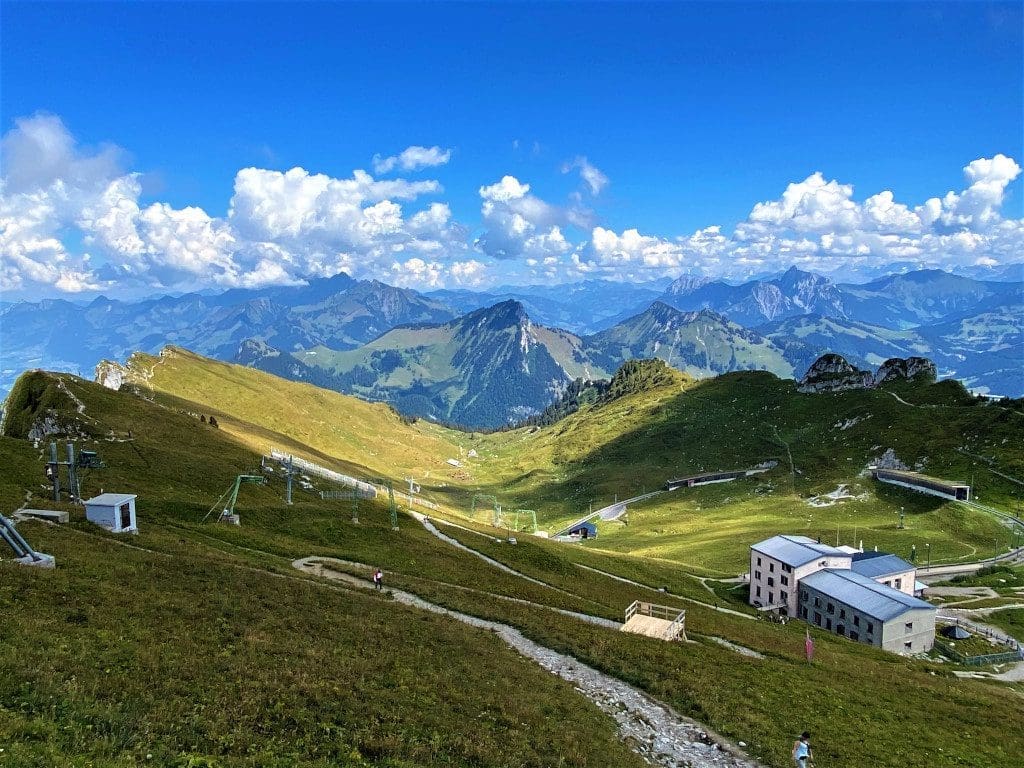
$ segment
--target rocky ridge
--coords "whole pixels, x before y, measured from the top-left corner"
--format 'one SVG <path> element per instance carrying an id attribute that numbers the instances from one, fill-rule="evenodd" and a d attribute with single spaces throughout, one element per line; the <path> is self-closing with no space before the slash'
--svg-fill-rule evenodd
<path id="1" fill-rule="evenodd" d="M 831 352 L 818 358 L 799 381 L 796 389 L 803 393 L 838 392 L 859 389 L 867 389 L 898 381 L 918 381 L 924 383 L 934 383 L 937 377 L 937 368 L 931 360 L 922 357 L 892 358 L 885 361 L 875 373 L 857 368 L 840 355 Z"/>

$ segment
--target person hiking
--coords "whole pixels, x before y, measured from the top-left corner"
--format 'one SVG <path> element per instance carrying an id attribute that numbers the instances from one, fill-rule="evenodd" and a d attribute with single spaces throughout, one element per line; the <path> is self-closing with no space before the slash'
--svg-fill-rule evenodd
<path id="1" fill-rule="evenodd" d="M 377 568 L 374 572 L 373 577 L 373 582 L 375 587 L 378 591 L 382 590 L 382 584 L 383 574 L 381 569 Z"/>
<path id="2" fill-rule="evenodd" d="M 808 768 L 813 765 L 813 755 L 809 744 L 810 736 L 809 732 L 804 731 L 799 738 L 793 745 L 792 755 L 795 765 L 801 768 Z"/>

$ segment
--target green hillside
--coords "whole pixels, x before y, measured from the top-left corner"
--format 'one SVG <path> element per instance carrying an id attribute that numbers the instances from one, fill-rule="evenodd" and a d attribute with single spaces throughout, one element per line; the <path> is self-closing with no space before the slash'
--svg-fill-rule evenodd
<path id="1" fill-rule="evenodd" d="M 552 401 L 573 378 L 601 376 L 608 373 L 591 365 L 581 351 L 581 340 L 568 332 L 533 326 L 520 303 L 508 301 L 470 313 L 446 324 L 395 328 L 356 350 L 338 352 L 322 346 L 293 356 L 310 369 L 307 376 L 328 375 L 332 386 L 370 399 L 390 402 L 402 413 L 478 427 L 499 427 L 529 416 Z"/>
<path id="2" fill-rule="evenodd" d="M 606 369 L 615 369 L 625 361 L 633 359 L 659 358 L 677 369 L 697 378 L 704 378 L 735 370 L 767 370 L 785 378 L 794 378 L 794 367 L 784 356 L 783 350 L 773 342 L 712 311 L 682 312 L 658 300 L 644 312 L 621 323 L 586 339 L 588 355 L 597 365 Z"/>
<path id="3" fill-rule="evenodd" d="M 748 544 L 785 529 L 833 540 L 837 532 L 846 544 L 863 539 L 869 546 L 892 547 L 907 557 L 913 544 L 921 551 L 930 543 L 933 559 L 952 560 L 1007 547 L 1012 532 L 986 514 L 877 483 L 862 475 L 866 466 L 890 449 L 906 464 L 941 478 L 974 480 L 982 501 L 1014 510 L 1020 487 L 989 469 L 1024 478 L 1024 414 L 964 396 L 962 388 L 951 382 L 896 387 L 900 393 L 883 389 L 826 394 L 798 394 L 793 383 L 762 372 L 739 372 L 697 382 L 679 377 L 675 383 L 583 409 L 552 426 L 478 438 L 496 483 L 483 489 L 501 496 L 507 505 L 536 509 L 552 527 L 606 504 L 659 488 L 668 478 L 721 469 L 748 469 L 769 460 L 778 463 L 772 470 L 735 483 L 661 495 L 632 509 L 627 527 L 608 523 L 595 547 L 650 554 L 735 572 L 744 566 Z M 840 486 L 847 483 L 854 498 L 815 508 L 807 502 Z M 908 514 L 907 530 L 897 532 L 900 507 Z"/>
<path id="4" fill-rule="evenodd" d="M 768 472 L 729 484 L 663 494 L 631 508 L 628 527 L 616 522 L 602 526 L 602 538 L 588 546 L 667 558 L 733 574 L 744 569 L 748 544 L 784 529 L 834 540 L 890 548 L 905 555 L 929 548 L 934 562 L 950 561 L 1005 548 L 1011 533 L 991 515 L 871 481 L 864 468 L 890 449 L 907 465 L 943 478 L 973 480 L 983 502 L 1013 509 L 1018 486 L 990 470 L 1024 479 L 1024 417 L 1019 412 L 970 398 L 956 382 L 929 384 L 899 382 L 882 389 L 814 394 L 797 393 L 794 382 L 763 372 L 738 372 L 699 382 L 662 365 L 657 378 L 631 393 L 626 379 L 612 394 L 551 425 L 487 434 L 452 431 L 422 420 L 409 425 L 388 408 L 171 349 L 160 358 L 136 356 L 131 363 L 132 375 L 160 397 L 200 402 L 221 421 L 221 428 L 258 453 L 277 445 L 362 477 L 416 478 L 426 497 L 456 513 L 469 514 L 473 493 L 496 495 L 505 509 L 535 509 L 542 528 L 550 530 L 595 508 L 662 487 L 669 478 L 719 469 L 747 469 L 765 462 L 777 462 Z M 819 507 L 815 497 L 835 491 L 843 483 L 854 497 Z M 900 508 L 907 514 L 905 530 L 898 529 Z"/>
<path id="5" fill-rule="evenodd" d="M 302 413 L 282 410 L 304 387 L 174 352 L 150 373 L 153 387 L 115 392 L 67 375 L 27 374 L 17 383 L 0 443 L 0 499 L 7 510 L 25 500 L 46 507 L 40 452 L 17 432 L 44 423 L 97 450 L 109 467 L 87 471 L 82 492 L 129 491 L 139 494 L 140 535 L 125 540 L 97 530 L 74 508 L 69 526 L 22 523 L 21 530 L 39 549 L 57 555 L 58 569 L 41 572 L 0 561 L 0 609 L 19 620 L 0 623 L 0 757 L 14 765 L 327 766 L 444 766 L 641 765 L 608 718 L 565 683 L 508 649 L 495 636 L 352 587 L 338 587 L 292 568 L 293 559 L 317 554 L 348 561 L 352 574 L 382 565 L 388 584 L 458 611 L 512 625 L 532 640 L 632 684 L 737 742 L 767 766 L 786 766 L 794 723 L 820 734 L 817 752 L 821 764 L 899 766 L 1013 765 L 1024 746 L 1020 731 L 1003 727 L 1024 717 L 1024 703 L 1012 689 L 995 683 L 954 679 L 941 664 L 897 657 L 818 633 L 815 664 L 803 660 L 803 626 L 777 626 L 714 610 L 715 597 L 683 568 L 663 560 L 615 555 L 523 537 L 514 548 L 463 530 L 451 533 L 535 580 L 527 581 L 442 542 L 405 514 L 394 532 L 381 503 L 363 503 L 359 525 L 351 524 L 348 502 L 324 502 L 298 489 L 294 506 L 285 506 L 281 480 L 244 488 L 239 500 L 240 528 L 199 521 L 233 476 L 259 463 L 252 445 L 264 437 L 282 445 L 295 438 L 276 432 L 272 422 L 299 433 Z M 675 375 L 670 383 L 612 400 L 571 417 L 586 434 L 630 434 L 629 421 L 652 417 L 704 387 Z M 650 599 L 686 608 L 689 643 L 672 645 L 595 626 L 549 610 L 555 607 L 615 619 L 633 599 Z M 403 423 L 385 410 L 337 397 L 312 414 L 326 415 L 333 406 L 345 431 L 341 405 L 427 450 L 455 434 Z M 487 453 L 504 438 L 536 440 L 539 460 L 579 460 L 582 445 L 559 442 L 553 430 L 469 438 Z M 354 455 L 327 454 L 326 445 L 348 445 L 336 432 L 320 427 L 321 447 L 305 449 L 343 466 L 361 466 L 375 458 L 353 437 Z M 165 392 L 165 380 L 249 413 L 253 422 L 238 420 L 231 411 Z M 576 563 L 670 591 L 659 593 L 578 568 Z M 746 657 L 711 640 L 721 637 L 765 657 Z M 216 413 L 220 430 L 198 419 Z"/>

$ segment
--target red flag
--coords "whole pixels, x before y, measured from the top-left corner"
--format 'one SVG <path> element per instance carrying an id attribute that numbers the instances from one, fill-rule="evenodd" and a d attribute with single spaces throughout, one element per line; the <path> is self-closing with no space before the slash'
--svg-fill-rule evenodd
<path id="1" fill-rule="evenodd" d="M 807 629 L 805 639 L 805 651 L 809 664 L 813 658 L 814 648 L 814 644 L 812 639 L 809 633 L 809 629 Z"/>

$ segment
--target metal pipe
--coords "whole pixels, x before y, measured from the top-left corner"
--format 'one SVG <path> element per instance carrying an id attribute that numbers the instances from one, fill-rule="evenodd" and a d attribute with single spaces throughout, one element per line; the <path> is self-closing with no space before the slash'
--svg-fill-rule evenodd
<path id="1" fill-rule="evenodd" d="M 67 446 L 68 472 L 69 494 L 77 500 L 80 494 L 79 493 L 76 468 L 74 453 L 74 444 L 68 441 Z"/>
<path id="2" fill-rule="evenodd" d="M 0 531 L 8 543 L 19 557 L 30 556 L 35 562 L 41 559 L 37 554 L 6 517 L 0 516 Z"/>
<path id="3" fill-rule="evenodd" d="M 50 449 L 51 464 L 53 472 L 52 483 L 53 481 L 54 501 L 59 501 L 60 487 L 60 465 L 57 459 L 57 447 L 55 442 L 51 440 Z"/>

